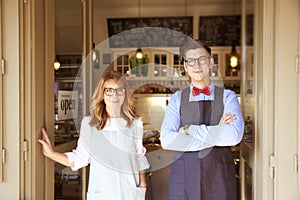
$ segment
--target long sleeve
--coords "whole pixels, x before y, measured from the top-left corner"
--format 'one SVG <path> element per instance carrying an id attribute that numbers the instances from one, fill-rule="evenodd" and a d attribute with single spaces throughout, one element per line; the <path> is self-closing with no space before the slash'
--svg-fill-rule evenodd
<path id="1" fill-rule="evenodd" d="M 145 155 L 146 153 L 146 149 L 143 145 L 143 123 L 141 119 L 137 119 L 139 120 L 136 120 L 134 125 L 136 129 L 135 144 L 137 156 L 138 166 L 139 166 L 139 170 L 144 170 L 149 168 L 150 166 L 150 165 Z"/>
<path id="2" fill-rule="evenodd" d="M 91 134 L 91 129 L 89 125 L 88 125 L 90 117 L 85 117 L 82 121 L 80 131 L 80 136 L 78 140 L 76 149 L 75 149 L 71 152 L 66 152 L 65 154 L 67 155 L 69 163 L 70 162 L 74 162 L 74 167 L 70 168 L 74 171 L 75 171 L 83 167 L 88 165 L 90 162 L 90 155 L 88 151 L 87 150 L 86 144 L 88 144 L 87 141 L 87 136 Z"/>
<path id="3" fill-rule="evenodd" d="M 163 148 L 167 150 L 186 151 L 194 151 L 198 149 L 201 149 L 202 145 L 201 141 L 197 140 L 193 137 L 189 135 L 185 135 L 178 132 L 178 131 L 180 124 L 180 103 L 181 91 L 179 91 L 174 94 L 171 97 L 165 113 L 161 128 L 161 138 L 160 136 L 161 143 Z"/>
<path id="4" fill-rule="evenodd" d="M 240 104 L 239 103 L 236 95 L 233 91 L 225 90 L 224 97 L 224 113 L 222 114 L 229 113 L 234 114 L 236 118 L 231 124 L 222 124 L 214 126 L 199 125 L 191 125 L 189 129 L 189 134 L 196 138 L 198 140 L 202 141 L 203 145 L 203 148 L 208 148 L 214 146 L 233 146 L 239 143 L 243 136 L 244 122 L 240 108 Z"/>
<path id="5" fill-rule="evenodd" d="M 180 151 L 196 151 L 208 148 L 214 146 L 232 146 L 237 144 L 241 141 L 244 127 L 244 123 L 238 100 L 235 93 L 229 90 L 225 90 L 223 97 L 224 109 L 224 113 L 230 113 L 236 115 L 236 120 L 232 123 L 228 125 L 223 125 L 207 126 L 203 124 L 198 125 L 192 124 L 189 128 L 189 135 L 185 135 L 178 132 L 180 124 L 180 108 L 181 90 L 172 95 L 165 114 L 161 129 L 161 143 L 164 149 Z M 190 100 L 200 100 L 205 96 L 202 94 L 197 97 L 190 97 Z M 213 94 L 210 96 L 206 96 L 206 99 L 212 100 Z M 211 86 L 212 94 L 214 90 L 214 86 Z"/>

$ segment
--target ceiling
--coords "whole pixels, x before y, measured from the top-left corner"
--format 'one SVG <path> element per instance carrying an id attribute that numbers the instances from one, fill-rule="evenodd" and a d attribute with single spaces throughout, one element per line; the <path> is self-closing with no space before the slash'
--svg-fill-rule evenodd
<path id="1" fill-rule="evenodd" d="M 139 4 L 142 6 L 155 6 L 162 5 L 160 6 L 176 5 L 180 5 L 185 6 L 185 4 L 188 6 L 201 5 L 206 4 L 204 5 L 209 5 L 209 4 L 213 5 L 220 4 L 240 4 L 242 0 L 93 0 L 93 4 L 94 3 L 100 4 L 104 6 L 111 7 L 118 6 L 116 7 L 125 6 L 136 6 Z M 76 2 L 81 3 L 82 0 L 56 0 L 56 4 L 58 1 L 61 6 L 65 6 L 69 7 L 73 5 L 75 3 L 76 5 Z M 247 0 L 247 3 L 253 2 L 253 0 Z"/>
<path id="2" fill-rule="evenodd" d="M 139 2 L 141 6 L 155 6 L 159 5 L 163 6 L 172 5 L 180 5 L 185 6 L 185 4 L 188 6 L 190 6 L 202 4 L 228 4 L 229 1 L 232 3 L 232 2 L 236 1 L 236 3 L 242 0 L 232 0 L 234 1 L 227 0 L 150 0 L 152 1 L 146 0 L 108 0 L 110 1 L 104 0 L 95 0 L 93 1 L 101 2 L 101 5 L 109 7 L 116 6 L 120 7 L 121 6 L 135 6 L 139 4 Z"/>

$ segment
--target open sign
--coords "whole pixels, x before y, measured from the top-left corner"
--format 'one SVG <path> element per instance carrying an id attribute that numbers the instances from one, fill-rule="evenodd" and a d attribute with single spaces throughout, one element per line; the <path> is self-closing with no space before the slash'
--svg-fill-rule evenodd
<path id="1" fill-rule="evenodd" d="M 65 91 L 59 90 L 58 93 L 58 120 L 63 120 L 77 118 L 78 108 L 78 91 Z"/>

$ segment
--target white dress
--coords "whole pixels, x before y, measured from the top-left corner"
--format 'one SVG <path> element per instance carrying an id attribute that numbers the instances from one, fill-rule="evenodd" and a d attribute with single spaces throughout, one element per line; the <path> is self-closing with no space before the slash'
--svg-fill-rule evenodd
<path id="1" fill-rule="evenodd" d="M 74 162 L 74 166 L 71 170 L 76 170 L 89 164 L 90 164 L 90 172 L 87 196 L 87 200 L 140 200 L 145 199 L 145 195 L 146 189 L 137 187 L 139 184 L 139 171 L 149 168 L 149 164 L 147 159 L 145 156 L 146 151 L 142 144 L 143 130 L 143 124 L 140 118 L 134 121 L 132 127 L 128 128 L 126 126 L 126 121 L 121 118 L 111 118 L 104 129 L 100 131 L 93 127 L 89 126 L 90 117 L 85 117 L 82 121 L 81 126 L 80 135 L 76 149 L 71 152 L 65 153 L 68 157 L 69 162 Z"/>

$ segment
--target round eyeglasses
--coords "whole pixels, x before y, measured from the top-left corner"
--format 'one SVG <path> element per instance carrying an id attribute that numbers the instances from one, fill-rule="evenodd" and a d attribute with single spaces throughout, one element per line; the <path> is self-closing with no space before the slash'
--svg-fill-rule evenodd
<path id="1" fill-rule="evenodd" d="M 105 95 L 110 96 L 111 96 L 115 93 L 119 96 L 123 96 L 125 93 L 125 89 L 123 88 L 105 88 L 104 91 Z"/>
<path id="2" fill-rule="evenodd" d="M 207 64 L 207 63 L 209 59 L 209 58 L 205 56 L 201 56 L 197 58 L 190 58 L 186 60 L 185 61 L 189 67 L 191 67 L 195 66 L 196 62 L 198 62 L 198 64 L 203 65 Z"/>

